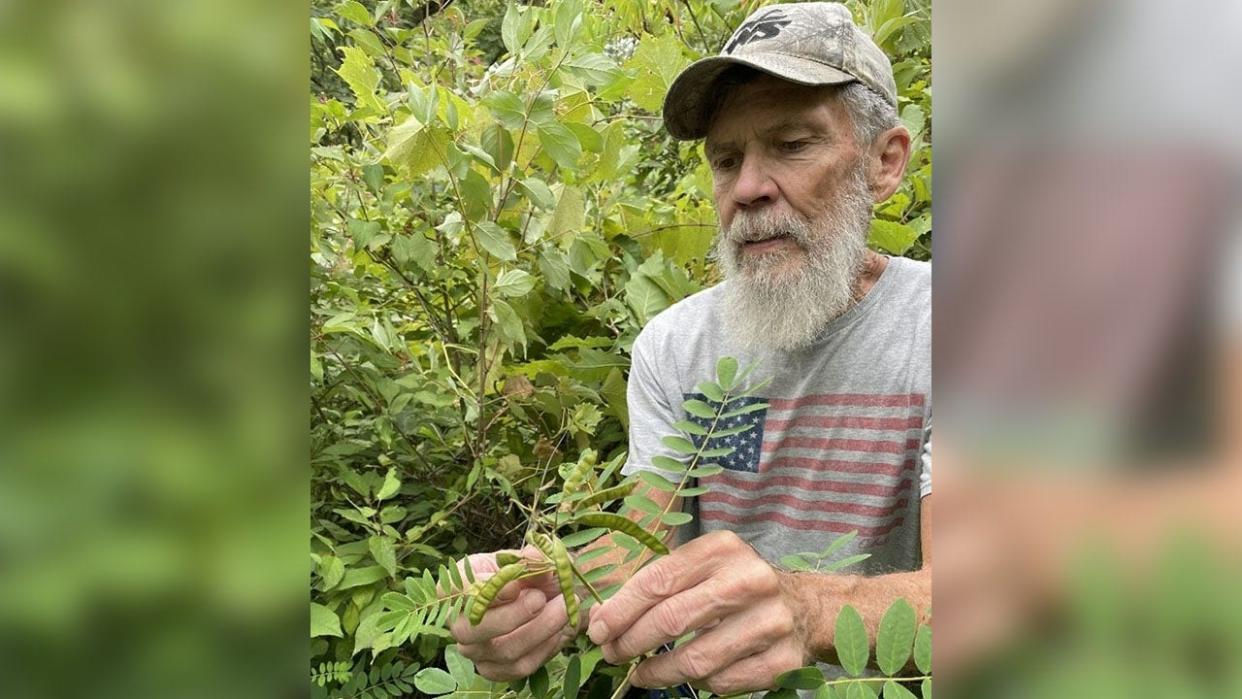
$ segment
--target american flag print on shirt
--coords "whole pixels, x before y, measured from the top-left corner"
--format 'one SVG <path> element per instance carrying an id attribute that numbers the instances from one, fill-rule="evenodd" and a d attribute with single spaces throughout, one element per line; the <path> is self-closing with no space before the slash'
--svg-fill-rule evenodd
<path id="1" fill-rule="evenodd" d="M 857 530 L 860 539 L 882 544 L 892 530 L 902 525 L 912 498 L 918 498 L 919 454 L 922 447 L 925 396 L 921 394 L 880 394 L 826 393 L 790 398 L 745 398 L 729 402 L 724 412 L 766 401 L 767 407 L 720 420 L 717 430 L 749 426 L 749 431 L 710 440 L 708 448 L 733 447 L 731 455 L 711 460 L 724 468 L 723 473 L 700 480 L 710 490 L 698 498 L 699 515 L 705 526 L 740 531 L 771 526 L 834 535 Z M 709 428 L 712 419 L 689 416 L 689 420 Z M 702 395 L 686 395 L 717 406 Z"/>

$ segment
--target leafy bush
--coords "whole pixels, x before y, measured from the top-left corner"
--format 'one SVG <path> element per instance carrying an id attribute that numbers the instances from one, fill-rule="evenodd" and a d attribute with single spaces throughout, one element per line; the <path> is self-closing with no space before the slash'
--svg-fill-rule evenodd
<path id="1" fill-rule="evenodd" d="M 452 646 L 440 619 L 422 620 L 423 631 L 398 644 L 381 619 L 386 603 L 441 579 L 451 562 L 469 552 L 514 547 L 529 527 L 523 507 L 543 486 L 559 490 L 571 466 L 588 447 L 613 464 L 626 446 L 625 382 L 631 344 L 644 323 L 667 306 L 717 281 L 707 255 L 716 229 L 710 178 L 698 145 L 674 142 L 662 132 L 658 109 L 671 79 L 690 61 L 715 50 L 753 7 L 729 2 L 556 2 L 545 7 L 469 2 L 347 2 L 312 5 L 311 184 L 312 688 L 323 696 L 383 696 L 410 693 L 439 694 L 481 682 Z M 903 119 L 916 135 L 916 151 L 902 189 L 878 209 L 870 243 L 881 250 L 924 258 L 930 253 L 930 71 L 927 3 L 885 0 L 856 6 L 856 15 L 894 59 Z M 600 659 L 597 652 L 559 658 L 523 687 L 535 695 L 573 671 L 585 686 Z M 616 486 L 615 468 L 597 486 Z"/>

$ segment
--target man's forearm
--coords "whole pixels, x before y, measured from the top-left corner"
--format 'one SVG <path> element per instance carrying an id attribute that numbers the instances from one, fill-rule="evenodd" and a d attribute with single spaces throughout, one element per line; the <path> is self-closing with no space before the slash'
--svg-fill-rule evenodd
<path id="1" fill-rule="evenodd" d="M 873 648 L 880 620 L 891 604 L 899 598 L 904 598 L 914 607 L 919 623 L 927 623 L 930 617 L 931 597 L 931 569 L 930 565 L 918 571 L 871 577 L 815 573 L 809 572 L 778 572 L 783 590 L 795 608 L 795 618 L 804 626 L 800 629 L 810 654 L 819 661 L 837 662 L 833 641 L 836 618 L 842 608 L 848 604 L 860 613 Z"/>

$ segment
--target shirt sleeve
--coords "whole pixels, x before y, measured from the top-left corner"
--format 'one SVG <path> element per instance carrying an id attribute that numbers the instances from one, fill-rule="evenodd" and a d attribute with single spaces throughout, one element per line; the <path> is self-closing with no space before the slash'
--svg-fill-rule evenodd
<path id="1" fill-rule="evenodd" d="M 627 476 L 642 471 L 653 471 L 671 479 L 675 476 L 652 466 L 653 457 L 662 455 L 676 459 L 678 455 L 662 443 L 662 436 L 680 434 L 673 424 L 680 419 L 673 407 L 665 387 L 677 385 L 675 376 L 661 376 L 653 357 L 652 338 L 649 332 L 643 332 L 636 340 L 631 351 L 631 367 L 627 387 L 627 404 L 629 416 L 629 448 L 626 462 L 622 469 L 622 474 Z"/>

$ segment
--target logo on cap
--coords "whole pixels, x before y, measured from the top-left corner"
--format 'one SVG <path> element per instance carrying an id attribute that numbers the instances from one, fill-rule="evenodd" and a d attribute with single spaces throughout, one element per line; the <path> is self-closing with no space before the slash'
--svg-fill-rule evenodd
<path id="1" fill-rule="evenodd" d="M 779 34 L 783 28 L 792 23 L 780 9 L 774 9 L 742 25 L 735 34 L 733 38 L 725 48 L 724 53 L 732 53 L 738 48 L 757 40 L 773 38 Z"/>

